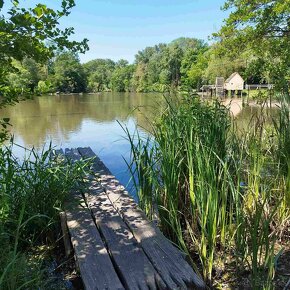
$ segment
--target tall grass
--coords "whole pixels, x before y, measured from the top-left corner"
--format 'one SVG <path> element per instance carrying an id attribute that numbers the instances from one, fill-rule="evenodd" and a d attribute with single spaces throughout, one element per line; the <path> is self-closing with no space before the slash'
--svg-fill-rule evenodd
<path id="1" fill-rule="evenodd" d="M 260 287 L 271 288 L 274 271 L 273 263 L 275 255 L 275 246 L 277 235 L 274 225 L 279 220 L 285 222 L 289 213 L 286 201 L 287 188 L 282 187 L 289 182 L 288 170 L 283 178 L 277 169 L 281 163 L 287 164 L 290 155 L 281 152 L 281 147 L 286 153 L 289 148 L 287 144 L 289 138 L 280 140 L 289 126 L 285 114 L 281 111 L 279 124 L 267 124 L 266 111 L 263 106 L 259 115 L 252 118 L 248 132 L 240 132 L 230 118 L 229 110 L 217 101 L 203 102 L 196 98 L 186 98 L 179 101 L 167 100 L 167 106 L 160 118 L 153 123 L 152 137 L 144 139 L 137 134 L 131 137 L 127 131 L 132 150 L 131 171 L 135 179 L 134 183 L 142 201 L 140 205 L 151 215 L 153 209 L 157 207 L 160 225 L 163 231 L 170 239 L 193 257 L 198 255 L 199 261 L 193 258 L 196 264 L 200 264 L 205 279 L 212 285 L 217 262 L 228 256 L 232 257 L 239 273 L 250 272 L 249 280 L 254 290 Z M 277 147 L 272 141 L 276 139 Z"/>
<path id="2" fill-rule="evenodd" d="M 279 113 L 278 120 L 273 120 L 277 136 L 277 140 L 278 146 L 277 151 L 277 155 L 279 162 L 279 168 L 281 169 L 281 173 L 285 176 L 288 195 L 288 202 L 290 199 L 290 136 L 290 110 L 289 103 L 286 98 L 282 96 L 281 99 L 281 107 Z"/>
<path id="3" fill-rule="evenodd" d="M 82 179 L 82 174 L 85 164 L 80 162 L 75 164 L 62 163 L 50 160 L 52 149 L 45 150 L 39 154 L 33 149 L 31 149 L 25 159 L 20 162 L 13 154 L 13 144 L 7 147 L 3 146 L 0 149 L 0 240 L 1 247 L 0 252 L 0 289 L 36 289 L 44 283 L 42 275 L 41 263 L 36 264 L 31 261 L 28 254 L 35 246 L 49 243 L 48 239 L 52 240 L 57 226 L 58 214 L 69 191 L 75 184 L 75 182 Z"/>

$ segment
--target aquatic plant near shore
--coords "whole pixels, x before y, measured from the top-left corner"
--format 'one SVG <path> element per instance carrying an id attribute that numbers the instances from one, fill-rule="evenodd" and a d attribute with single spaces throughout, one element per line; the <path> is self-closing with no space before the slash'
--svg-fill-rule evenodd
<path id="1" fill-rule="evenodd" d="M 277 152 L 279 163 L 279 168 L 281 169 L 281 173 L 285 176 L 287 188 L 288 196 L 287 200 L 290 201 L 290 106 L 287 98 L 282 96 L 281 97 L 281 107 L 280 107 L 278 120 L 274 119 L 273 120 L 277 136 L 277 144 L 278 142 Z"/>
<path id="2" fill-rule="evenodd" d="M 140 204 L 151 216 L 153 208 L 157 205 L 160 225 L 164 233 L 187 253 L 197 253 L 204 277 L 212 284 L 216 261 L 227 254 L 236 257 L 236 268 L 240 271 L 250 270 L 251 284 L 254 290 L 261 286 L 271 288 L 274 271 L 273 263 L 275 255 L 274 248 L 278 232 L 273 225 L 279 221 L 286 225 L 285 221 L 289 215 L 289 206 L 284 202 L 288 191 L 283 188 L 283 180 L 289 183 L 289 178 L 279 176 L 276 169 L 281 162 L 272 151 L 276 150 L 271 141 L 279 136 L 279 132 L 286 135 L 287 119 L 276 132 L 277 135 L 273 139 L 273 125 L 266 125 L 264 115 L 268 112 L 261 107 L 261 116 L 252 117 L 248 132 L 238 133 L 237 127 L 231 121 L 228 109 L 217 102 L 203 102 L 196 98 L 186 98 L 180 101 L 167 100 L 167 107 L 160 118 L 152 124 L 152 139 L 143 139 L 138 133 L 131 137 L 127 131 L 132 150 L 132 161 L 129 167 L 136 178 L 135 184 L 142 200 Z M 287 158 L 282 162 L 289 162 L 289 155 L 282 154 Z"/>
<path id="3" fill-rule="evenodd" d="M 12 144 L 0 148 L 0 240 L 1 247 L 0 252 L 0 289 L 33 289 L 43 285 L 44 281 L 42 276 L 43 272 L 41 268 L 41 260 L 36 263 L 32 262 L 28 254 L 35 246 L 52 242 L 54 231 L 57 226 L 58 214 L 68 193 L 73 187 L 77 181 L 81 181 L 85 173 L 84 171 L 88 163 L 83 161 L 72 164 L 68 162 L 62 163 L 50 160 L 49 159 L 53 149 L 44 150 L 39 154 L 33 149 L 28 151 L 28 156 L 21 162 L 12 154 L 12 147 L 17 145 Z"/>

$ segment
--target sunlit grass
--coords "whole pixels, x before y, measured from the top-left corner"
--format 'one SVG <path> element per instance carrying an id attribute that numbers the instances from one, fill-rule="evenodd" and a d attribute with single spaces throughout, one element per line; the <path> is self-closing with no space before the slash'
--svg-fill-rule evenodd
<path id="1" fill-rule="evenodd" d="M 246 271 L 250 271 L 249 279 L 253 289 L 265 288 L 271 290 L 274 274 L 275 247 L 278 237 L 288 225 L 289 209 L 288 199 L 289 191 L 289 109 L 281 108 L 278 121 L 265 116 L 270 113 L 262 106 L 259 115 L 253 116 L 247 131 L 239 132 L 237 126 L 231 121 L 228 109 L 217 102 L 203 102 L 195 98 L 187 98 L 180 101 L 167 100 L 167 107 L 160 118 L 153 123 L 152 137 L 144 139 L 137 133 L 132 136 L 127 132 L 132 149 L 132 161 L 129 165 L 140 200 L 140 205 L 151 218 L 154 211 L 158 215 L 161 228 L 170 239 L 193 257 L 197 254 L 200 260 L 192 259 L 197 269 L 199 263 L 204 277 L 210 284 L 214 284 L 214 274 L 216 262 L 226 255 L 235 257 L 237 275 Z M 274 224 L 280 224 L 282 228 L 276 229 Z"/>
<path id="2" fill-rule="evenodd" d="M 34 149 L 28 151 L 27 157 L 21 161 L 14 157 L 12 147 L 16 145 L 11 144 L 7 147 L 3 146 L 0 149 L 0 242 L 1 246 L 0 253 L 0 289 L 36 289 L 44 284 L 45 279 L 41 265 L 41 260 L 36 263 L 32 263 L 28 253 L 36 246 L 43 244 L 48 244 L 53 242 L 53 238 L 57 227 L 58 215 L 63 205 L 64 200 L 77 181 L 81 181 L 84 174 L 85 162 L 80 162 L 72 164 L 68 162 L 65 163 L 50 159 L 52 151 L 51 147 L 38 154 Z"/>

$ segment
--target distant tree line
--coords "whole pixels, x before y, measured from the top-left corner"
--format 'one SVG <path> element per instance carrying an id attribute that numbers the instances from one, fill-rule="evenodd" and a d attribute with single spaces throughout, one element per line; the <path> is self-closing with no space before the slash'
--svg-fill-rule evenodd
<path id="1" fill-rule="evenodd" d="M 214 83 L 216 76 L 227 77 L 236 70 L 245 78 L 248 83 L 266 83 L 271 81 L 268 73 L 263 67 L 263 59 L 257 57 L 254 49 L 247 48 L 239 52 L 237 48 L 224 50 L 223 43 L 219 41 L 212 45 L 198 39 L 181 37 L 168 44 L 161 43 L 151 47 L 147 47 L 136 54 L 134 64 L 129 64 L 127 60 L 122 59 L 116 62 L 110 59 L 95 59 L 81 65 L 78 55 L 73 52 L 59 52 L 44 65 L 40 65 L 34 59 L 26 58 L 21 62 L 15 60 L 14 66 L 17 70 L 9 73 L 8 77 L 9 85 L 16 88 L 29 89 L 37 93 L 61 92 L 66 93 L 113 91 L 123 92 L 127 91 L 142 92 L 162 92 L 177 89 L 186 91 L 197 90 L 204 84 Z"/>

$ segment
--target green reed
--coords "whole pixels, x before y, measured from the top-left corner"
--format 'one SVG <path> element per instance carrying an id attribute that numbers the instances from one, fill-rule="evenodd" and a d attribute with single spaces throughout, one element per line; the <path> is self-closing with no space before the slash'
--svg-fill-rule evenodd
<path id="1" fill-rule="evenodd" d="M 82 180 L 86 163 L 82 162 L 72 164 L 68 163 L 64 164 L 50 158 L 53 149 L 43 150 L 39 155 L 34 149 L 26 151 L 27 155 L 24 159 L 20 161 L 13 155 L 12 150 L 14 145 L 12 144 L 7 147 L 3 146 L 0 149 L 0 241 L 1 246 L 0 255 L 0 289 L 31 289 L 36 288 L 44 283 L 42 274 L 41 261 L 36 264 L 32 262 L 28 254 L 35 246 L 53 242 L 58 219 L 58 214 L 68 193 L 77 181 Z"/>
<path id="2" fill-rule="evenodd" d="M 129 138 L 132 148 L 132 154 L 134 169 L 138 171 L 138 190 L 143 201 L 145 192 L 148 196 L 147 200 L 156 203 L 162 229 L 172 240 L 184 248 L 184 238 L 183 234 L 186 224 L 191 224 L 198 231 L 200 236 L 198 240 L 193 240 L 194 244 L 198 249 L 205 270 L 204 274 L 210 278 L 213 265 L 213 254 L 217 239 L 217 224 L 221 222 L 225 223 L 227 209 L 225 208 L 223 214 L 220 214 L 220 204 L 227 206 L 227 197 L 224 193 L 221 197 L 219 188 L 223 186 L 223 167 L 220 161 L 226 156 L 226 148 L 227 130 L 230 126 L 230 120 L 226 109 L 217 102 L 211 104 L 204 104 L 195 99 L 182 102 L 176 104 L 169 102 L 160 120 L 155 123 L 153 136 L 155 145 L 148 148 L 148 140 L 141 140 L 138 135 L 136 140 Z M 143 180 L 150 175 L 151 181 L 144 187 Z M 225 241 L 225 234 L 224 225 L 222 236 Z M 150 156 L 144 163 L 144 156 Z M 152 192 L 156 194 L 152 200 Z"/>
<path id="3" fill-rule="evenodd" d="M 155 215 L 154 205 L 155 201 L 155 196 L 154 192 L 155 186 L 155 177 L 151 175 L 154 173 L 154 166 L 155 166 L 153 157 L 154 155 L 154 144 L 151 138 L 147 136 L 144 140 L 136 130 L 132 136 L 126 127 L 119 123 L 128 138 L 128 140 L 131 145 L 132 163 L 130 164 L 124 159 L 130 171 L 131 176 L 131 180 L 133 184 L 134 188 L 139 188 L 138 193 L 139 203 L 140 207 L 144 210 L 147 216 L 152 220 Z"/>
<path id="4" fill-rule="evenodd" d="M 152 136 L 144 139 L 137 133 L 133 137 L 127 132 L 132 150 L 131 172 L 135 177 L 135 185 L 141 201 L 140 205 L 151 217 L 153 210 L 158 215 L 161 228 L 168 237 L 193 258 L 197 252 L 204 277 L 211 285 L 214 281 L 213 273 L 216 261 L 227 255 L 234 257 L 237 271 L 250 271 L 251 286 L 255 289 L 265 288 L 270 289 L 275 272 L 274 265 L 275 252 L 274 248 L 278 234 L 282 235 L 285 228 L 288 224 L 289 208 L 287 201 L 289 177 L 287 172 L 281 176 L 279 168 L 289 163 L 288 144 L 289 112 L 280 111 L 280 120 L 267 124 L 267 111 L 264 103 L 258 116 L 253 116 L 246 132 L 239 132 L 226 107 L 222 106 L 218 101 L 204 102 L 196 98 L 186 98 L 181 100 L 167 100 L 167 106 L 160 118 L 152 123 Z M 281 224 L 281 228 L 275 229 L 275 223 Z"/>
<path id="5" fill-rule="evenodd" d="M 251 140 L 249 145 L 250 149 L 246 160 L 249 164 L 244 164 L 244 179 L 246 185 L 240 201 L 239 207 L 242 211 L 242 214 L 239 225 L 242 229 L 236 237 L 236 247 L 238 263 L 242 263 L 246 269 L 251 270 L 251 284 L 254 289 L 260 289 L 261 285 L 271 287 L 273 274 L 274 247 L 276 240 L 276 236 L 271 227 L 277 213 L 277 210 L 280 205 L 280 200 L 273 197 L 272 192 L 273 187 L 269 179 L 266 184 L 263 180 L 265 180 L 267 172 L 262 170 L 267 169 L 267 157 L 263 149 L 263 145 L 258 142 L 258 145 L 252 138 Z"/>
<path id="6" fill-rule="evenodd" d="M 277 136 L 277 142 L 278 144 L 276 154 L 277 152 L 277 157 L 279 161 L 279 166 L 281 173 L 285 176 L 286 184 L 286 189 L 288 194 L 287 199 L 289 203 L 290 197 L 290 136 L 290 104 L 286 97 L 281 96 L 280 98 L 281 102 L 281 106 L 279 112 L 278 120 L 274 119 L 273 120 Z"/>

